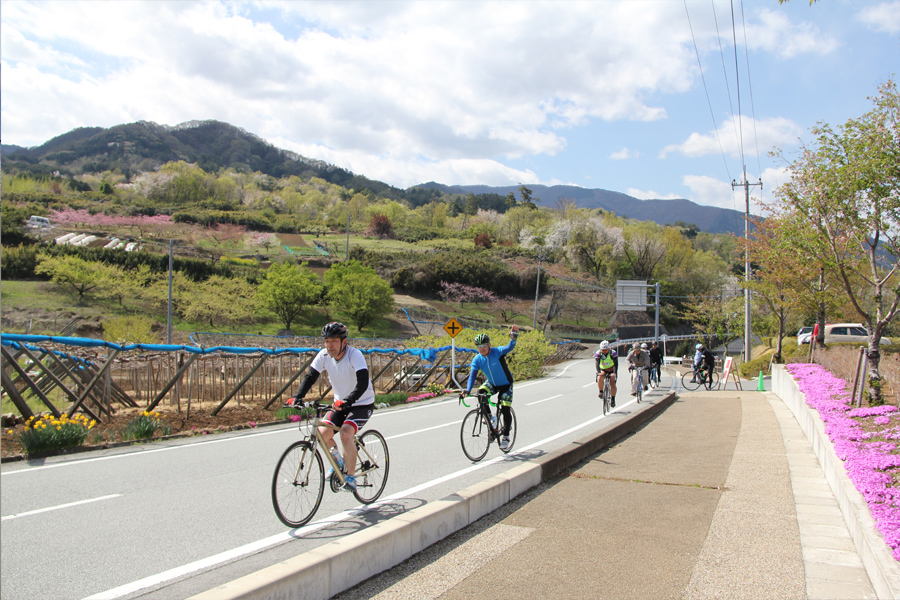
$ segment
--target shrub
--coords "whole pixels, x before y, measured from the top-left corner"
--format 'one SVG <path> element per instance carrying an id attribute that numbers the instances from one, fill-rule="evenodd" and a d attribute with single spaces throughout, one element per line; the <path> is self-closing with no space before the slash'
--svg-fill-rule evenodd
<path id="1" fill-rule="evenodd" d="M 162 435 L 168 435 L 171 431 L 171 427 L 161 418 L 161 414 L 157 412 L 142 411 L 139 416 L 128 423 L 123 430 L 123 440 L 138 440 L 151 438 L 159 430 Z"/>
<path id="2" fill-rule="evenodd" d="M 21 279 L 26 279 L 35 277 L 35 270 L 37 263 L 37 255 L 41 248 L 39 245 L 20 245 L 11 247 L 4 245 L 0 259 L 0 270 L 2 270 L 3 278 L 12 280 Z"/>
<path id="3" fill-rule="evenodd" d="M 382 403 L 389 405 L 402 404 L 406 403 L 409 395 L 401 391 L 388 394 L 380 394 L 375 396 L 375 404 Z"/>
<path id="4" fill-rule="evenodd" d="M 295 422 L 314 413 L 313 408 L 304 408 L 300 409 L 288 407 L 283 407 L 276 410 L 274 414 L 274 421 L 283 421 L 288 420 Z"/>
<path id="5" fill-rule="evenodd" d="M 19 439 L 28 457 L 40 456 L 55 451 L 79 446 L 83 444 L 90 430 L 96 425 L 96 421 L 90 420 L 84 415 L 76 415 L 71 418 L 64 415 L 58 418 L 49 415 L 29 418 L 24 427 L 24 431 L 18 434 Z"/>

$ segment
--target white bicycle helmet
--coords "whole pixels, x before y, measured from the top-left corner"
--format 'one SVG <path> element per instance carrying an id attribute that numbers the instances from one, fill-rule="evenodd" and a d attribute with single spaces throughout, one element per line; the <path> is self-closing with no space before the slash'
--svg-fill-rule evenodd
<path id="1" fill-rule="evenodd" d="M 606 340 L 602 340 L 599 346 L 600 351 L 601 350 L 605 350 L 609 348 L 609 342 Z"/>
<path id="2" fill-rule="evenodd" d="M 695 346 L 696 351 L 697 350 L 701 350 L 703 347 L 703 345 L 699 343 Z"/>
<path id="3" fill-rule="evenodd" d="M 640 346 L 641 349 L 643 350 L 647 350 L 648 348 L 646 343 L 642 343 Z"/>

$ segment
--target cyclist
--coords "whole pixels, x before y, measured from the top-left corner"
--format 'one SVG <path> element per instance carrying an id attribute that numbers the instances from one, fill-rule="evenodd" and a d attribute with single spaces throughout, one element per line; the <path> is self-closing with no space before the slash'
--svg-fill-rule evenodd
<path id="1" fill-rule="evenodd" d="M 636 341 L 632 347 L 632 351 L 627 355 L 626 359 L 629 364 L 629 369 L 632 373 L 632 390 L 631 395 L 635 397 L 639 385 L 643 386 L 645 392 L 648 388 L 648 371 L 650 364 L 649 354 L 646 350 L 646 343 L 642 345 Z M 637 367 L 644 367 L 639 381 L 635 375 Z"/>
<path id="2" fill-rule="evenodd" d="M 654 341 L 649 351 L 649 355 L 650 359 L 651 369 L 656 368 L 656 373 L 661 377 L 661 369 L 663 362 L 663 355 L 662 351 L 659 347 L 658 342 Z"/>
<path id="3" fill-rule="evenodd" d="M 599 395 L 601 398 L 605 378 L 609 377 L 611 397 L 611 408 L 616 406 L 615 400 L 617 388 L 616 384 L 618 365 L 618 356 L 616 352 L 610 348 L 608 341 L 602 340 L 594 356 L 597 376 Z"/>
<path id="4" fill-rule="evenodd" d="M 323 370 L 328 372 L 335 399 L 332 408 L 322 420 L 327 423 L 339 428 L 341 441 L 344 449 L 344 456 L 342 461 L 334 438 L 334 430 L 320 426 L 319 431 L 339 465 L 347 468 L 344 489 L 353 492 L 356 488 L 355 473 L 357 458 L 354 436 L 370 420 L 374 407 L 375 394 L 363 354 L 359 349 L 349 346 L 347 327 L 338 322 L 331 322 L 323 327 L 324 348 L 316 355 L 307 371 L 293 400 L 293 404 L 299 406 L 303 398 L 317 380 Z M 329 479 L 333 474 L 333 469 L 328 474 Z"/>
<path id="5" fill-rule="evenodd" d="M 693 358 L 693 364 L 692 362 L 693 371 L 691 383 L 695 383 L 701 367 L 703 360 L 703 344 L 697 343 L 695 346 L 695 354 Z"/>
<path id="6" fill-rule="evenodd" d="M 711 351 L 707 349 L 701 344 L 697 344 L 694 360 L 694 376 L 691 381 L 695 382 L 698 375 L 700 376 L 700 381 L 703 382 L 707 372 L 711 374 L 715 367 L 715 357 Z"/>
<path id="7" fill-rule="evenodd" d="M 503 451 L 509 447 L 509 435 L 512 419 L 510 410 L 513 398 L 513 377 L 507 365 L 505 356 L 515 348 L 519 329 L 517 325 L 513 325 L 509 331 L 510 341 L 505 347 L 492 348 L 488 334 L 481 333 L 476 336 L 474 341 L 478 353 L 471 362 L 466 391 L 460 394 L 460 400 L 470 395 L 478 373 L 482 372 L 498 397 L 501 405 L 502 424 L 500 446 Z"/>

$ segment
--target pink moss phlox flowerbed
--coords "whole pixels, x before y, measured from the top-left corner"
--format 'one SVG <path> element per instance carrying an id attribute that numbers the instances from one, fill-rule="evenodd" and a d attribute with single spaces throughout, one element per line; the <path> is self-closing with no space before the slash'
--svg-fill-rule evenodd
<path id="1" fill-rule="evenodd" d="M 407 403 L 419 402 L 420 401 L 438 396 L 438 394 L 428 392 L 415 396 L 407 398 Z M 450 392 L 450 390 L 443 390 L 442 394 Z"/>
<path id="2" fill-rule="evenodd" d="M 847 383 L 817 364 L 788 364 L 787 368 L 806 397 L 807 404 L 816 410 L 824 423 L 825 432 L 833 444 L 837 455 L 844 463 L 848 476 L 867 502 L 877 527 L 892 550 L 895 559 L 900 560 L 900 489 L 894 483 L 892 476 L 900 467 L 900 456 L 897 445 L 893 440 L 900 440 L 900 413 L 895 406 L 853 408 L 848 405 L 850 394 Z"/>

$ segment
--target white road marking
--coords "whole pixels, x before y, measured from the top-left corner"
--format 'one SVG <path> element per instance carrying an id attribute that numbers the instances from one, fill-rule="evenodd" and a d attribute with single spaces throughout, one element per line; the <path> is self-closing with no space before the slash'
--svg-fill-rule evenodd
<path id="1" fill-rule="evenodd" d="M 121 494 L 114 494 L 96 498 L 73 502 L 55 506 L 0 517 L 0 521 L 5 521 L 32 515 L 58 510 L 71 507 L 119 497 L 121 497 Z"/>
<path id="2" fill-rule="evenodd" d="M 222 443 L 255 438 L 261 436 L 284 433 L 295 429 L 284 427 L 277 430 L 253 433 L 238 436 L 167 447 L 163 448 L 143 449 L 126 453 L 80 460 L 69 461 L 41 466 L 7 471 L 0 473 L 0 477 L 24 473 L 29 473 L 58 468 L 76 466 L 96 462 L 118 459 L 140 457 L 155 453 L 189 449 L 211 444 Z M 444 402 L 414 407 L 410 407 L 401 411 L 396 411 L 384 414 L 382 418 L 402 414 L 407 411 L 445 406 Z M 518 387 L 524 387 L 550 381 L 562 375 L 573 364 L 569 364 L 560 373 L 548 378 L 530 382 Z M 454 424 L 452 421 L 446 424 L 406 433 L 388 439 L 410 435 Z"/>
<path id="3" fill-rule="evenodd" d="M 542 403 L 559 397 L 563 395 L 561 394 L 554 396 L 530 403 L 526 404 L 526 406 L 530 406 Z"/>
<path id="4" fill-rule="evenodd" d="M 163 584 L 171 580 L 228 562 L 307 534 L 349 517 L 359 515 L 391 501 L 404 498 L 429 488 L 463 476 L 501 461 L 511 461 L 510 459 L 549 442 L 579 430 L 605 418 L 610 415 L 601 415 L 595 418 L 506 455 L 502 455 L 394 494 L 367 506 L 363 506 L 339 513 L 297 529 L 285 532 L 197 561 L 90 596 L 83 600 L 112 600 L 144 589 Z M 615 409 L 619 410 L 634 403 L 634 400 Z"/>

